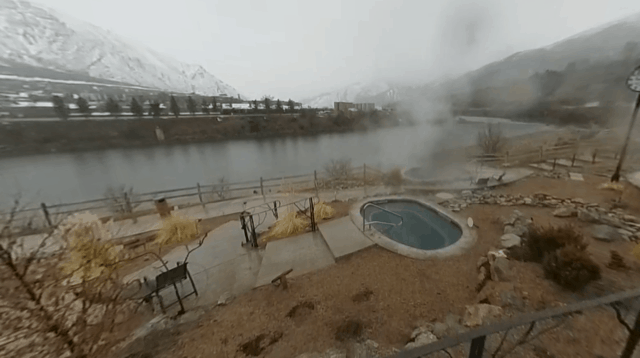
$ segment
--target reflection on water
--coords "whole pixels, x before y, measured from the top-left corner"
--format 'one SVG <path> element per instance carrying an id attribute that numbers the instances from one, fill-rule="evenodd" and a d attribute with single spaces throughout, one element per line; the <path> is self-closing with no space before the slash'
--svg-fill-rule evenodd
<path id="1" fill-rule="evenodd" d="M 474 143 L 479 126 L 473 125 L 453 125 L 447 128 L 426 125 L 358 133 L 330 134 L 313 137 L 276 138 L 256 140 L 241 140 L 213 143 L 204 143 L 131 149 L 118 149 L 66 154 L 61 153 L 6 159 L 0 160 L 0 206 L 8 206 L 13 194 L 20 193 L 30 204 L 68 202 L 100 198 L 108 186 L 131 185 L 137 192 L 145 192 L 212 183 L 223 176 L 230 182 L 253 180 L 309 173 L 321 169 L 330 159 L 351 158 L 354 167 L 365 163 L 381 167 L 418 165 L 426 152 L 450 146 Z M 540 129 L 540 125 L 509 123 L 503 125 L 503 131 L 508 135 L 522 134 Z"/>

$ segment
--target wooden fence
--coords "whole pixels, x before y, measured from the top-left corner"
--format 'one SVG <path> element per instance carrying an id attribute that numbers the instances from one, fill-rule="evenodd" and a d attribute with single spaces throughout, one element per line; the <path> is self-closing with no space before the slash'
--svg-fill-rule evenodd
<path id="1" fill-rule="evenodd" d="M 575 141 L 570 143 L 550 146 L 541 145 L 533 148 L 514 149 L 506 150 L 497 154 L 479 154 L 472 151 L 468 151 L 468 156 L 476 162 L 489 163 L 502 163 L 508 165 L 533 163 L 551 160 L 563 159 L 570 160 L 574 164 L 577 160 L 582 161 L 589 160 L 594 164 L 599 158 L 617 158 L 620 148 L 620 143 L 612 140 L 608 141 L 604 139 L 591 139 L 589 140 Z"/>
<path id="2" fill-rule="evenodd" d="M 320 190 L 329 188 L 329 183 L 339 180 L 356 181 L 358 186 L 365 185 L 378 177 L 383 173 L 379 169 L 365 164 L 362 166 L 349 168 L 349 173 L 340 178 L 333 177 L 324 170 L 306 174 L 271 178 L 260 178 L 256 180 L 229 183 L 225 182 L 205 185 L 197 182 L 195 186 L 141 193 L 121 193 L 117 196 L 108 197 L 71 203 L 50 204 L 42 203 L 38 206 L 15 210 L 12 226 L 34 229 L 53 226 L 66 216 L 79 212 L 90 211 L 103 218 L 118 215 L 124 217 L 135 214 L 140 215 L 155 213 L 155 200 L 161 196 L 173 206 L 186 207 L 221 202 L 258 195 L 263 196 L 283 192 L 309 190 L 317 192 Z M 0 212 L 0 228 L 10 215 L 10 211 Z"/>

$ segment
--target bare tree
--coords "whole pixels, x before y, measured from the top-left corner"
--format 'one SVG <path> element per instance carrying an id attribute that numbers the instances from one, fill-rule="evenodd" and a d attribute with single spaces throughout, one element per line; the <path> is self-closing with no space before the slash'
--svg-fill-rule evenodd
<path id="1" fill-rule="evenodd" d="M 212 192 L 212 193 L 216 195 L 221 200 L 225 199 L 226 193 L 229 188 L 229 186 L 224 176 L 220 177 L 214 185 L 213 183 Z"/>
<path id="2" fill-rule="evenodd" d="M 496 125 L 492 123 L 488 123 L 485 128 L 478 133 L 477 142 L 478 146 L 480 147 L 484 154 L 496 154 L 503 148 L 506 143 L 501 129 Z"/>

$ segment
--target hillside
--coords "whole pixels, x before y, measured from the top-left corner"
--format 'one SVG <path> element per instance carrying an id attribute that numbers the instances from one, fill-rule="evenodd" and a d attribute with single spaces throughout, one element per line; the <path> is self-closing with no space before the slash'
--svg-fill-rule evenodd
<path id="1" fill-rule="evenodd" d="M 583 121 L 587 119 L 591 122 L 603 124 L 618 120 L 625 115 L 634 95 L 625 87 L 625 80 L 634 67 L 640 64 L 640 14 L 635 14 L 626 18 L 594 28 L 541 48 L 520 52 L 467 73 L 457 78 L 415 87 L 399 86 L 381 88 L 378 93 L 360 93 L 357 87 L 350 87 L 315 97 L 315 101 L 324 103 L 336 99 L 344 100 L 365 99 L 381 105 L 390 102 L 401 101 L 413 108 L 428 98 L 440 98 L 439 104 L 447 104 L 457 113 L 469 109 L 480 110 L 490 114 L 497 110 L 520 119 L 542 120 L 553 123 L 555 118 L 542 118 L 553 112 L 563 110 L 562 121 L 571 120 L 571 107 L 591 105 L 608 107 L 612 110 L 594 109 L 583 110 L 596 114 L 575 116 L 575 121 Z M 420 116 L 427 109 L 420 108 Z M 537 113 L 532 118 L 530 113 Z"/>
<path id="2" fill-rule="evenodd" d="M 213 95 L 225 94 L 237 97 L 238 91 L 208 72 L 202 66 L 183 63 L 138 44 L 133 43 L 98 27 L 46 8 L 21 0 L 0 0 L 0 26 L 3 30 L 3 34 L 0 38 L 0 69 L 4 75 L 25 76 L 24 67 L 41 68 L 39 72 L 48 75 L 59 76 L 66 73 L 69 79 L 80 77 L 90 78 L 93 83 L 98 79 L 116 82 L 124 84 L 173 92 Z"/>

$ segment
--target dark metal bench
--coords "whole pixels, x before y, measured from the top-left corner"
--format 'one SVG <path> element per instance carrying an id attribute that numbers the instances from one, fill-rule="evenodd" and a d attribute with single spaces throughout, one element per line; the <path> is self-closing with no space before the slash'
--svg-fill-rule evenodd
<path id="1" fill-rule="evenodd" d="M 176 267 L 167 271 L 163 272 L 156 276 L 155 281 L 154 294 L 158 299 L 161 308 L 163 313 L 166 313 L 166 308 L 178 303 L 180 304 L 181 310 L 181 314 L 185 312 L 182 299 L 190 296 L 194 294 L 198 297 L 198 293 L 196 287 L 187 267 L 187 263 L 178 263 Z M 177 301 L 169 304 L 165 305 L 159 291 L 161 291 L 169 286 L 173 286 L 177 297 Z M 185 280 L 188 278 L 192 286 L 193 291 L 182 297 L 181 297 L 176 284 Z"/>

